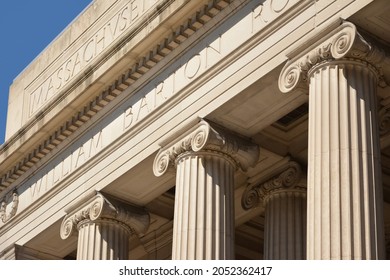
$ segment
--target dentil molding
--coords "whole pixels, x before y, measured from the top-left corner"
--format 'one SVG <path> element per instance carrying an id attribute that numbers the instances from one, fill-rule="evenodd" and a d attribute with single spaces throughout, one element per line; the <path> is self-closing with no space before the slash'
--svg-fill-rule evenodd
<path id="1" fill-rule="evenodd" d="M 59 127 L 47 138 L 42 140 L 42 142 L 31 150 L 26 152 L 26 156 L 9 170 L 0 170 L 0 192 L 10 187 L 19 177 L 30 169 L 38 162 L 48 155 L 52 154 L 53 150 L 79 129 L 96 114 L 115 99 L 136 82 L 156 65 L 172 52 L 180 45 L 199 30 L 203 30 L 204 26 L 223 10 L 229 6 L 232 0 L 210 0 L 207 5 L 202 6 L 199 10 L 195 12 L 191 18 L 183 20 L 183 23 L 169 35 L 160 42 L 154 46 L 134 64 L 123 73 L 104 90 L 90 100 L 82 107 L 70 118 Z M 4 150 L 17 141 L 26 130 L 22 130 L 3 145 Z M 40 117 L 36 117 L 31 121 L 39 121 Z M 160 13 L 164 10 L 158 9 Z M 38 116 L 44 116 L 43 113 Z"/>
<path id="2" fill-rule="evenodd" d="M 244 210 L 248 210 L 257 206 L 270 195 L 277 192 L 293 191 L 297 191 L 306 192 L 306 186 L 299 183 L 302 177 L 302 171 L 301 167 L 297 162 L 293 161 L 289 161 L 283 169 L 283 171 L 269 180 L 260 184 L 253 186 L 249 186 L 245 191 L 242 196 L 241 204 Z"/>
<path id="3" fill-rule="evenodd" d="M 283 68 L 279 77 L 279 89 L 284 93 L 290 92 L 294 89 L 303 81 L 307 81 L 308 71 L 315 65 L 323 61 L 346 59 L 346 58 L 364 61 L 374 68 L 378 74 L 378 81 L 380 86 L 385 87 L 386 85 L 384 81 L 381 66 L 383 62 L 387 57 L 385 52 L 374 44 L 362 36 L 357 30 L 356 26 L 349 22 L 343 22 L 340 26 L 323 36 L 318 41 L 302 52 L 289 60 Z"/>
<path id="4" fill-rule="evenodd" d="M 162 176 L 170 167 L 175 165 L 176 157 L 185 152 L 197 152 L 202 150 L 219 152 L 227 155 L 231 157 L 238 167 L 245 171 L 250 167 L 253 167 L 256 163 L 259 157 L 259 147 L 246 139 L 243 138 L 217 126 L 212 126 L 207 122 L 203 120 L 180 137 L 176 139 L 166 146 L 161 149 L 154 160 L 153 169 L 155 176 Z"/>
<path id="5" fill-rule="evenodd" d="M 65 217 L 61 225 L 60 234 L 62 239 L 67 239 L 75 230 L 80 222 L 87 220 L 93 221 L 106 220 L 114 220 L 128 227 L 129 231 L 132 233 L 141 234 L 146 232 L 150 223 L 150 218 L 149 214 L 145 209 L 126 204 L 113 198 L 109 198 L 98 192 L 94 197 L 90 199 L 76 209 L 72 211 L 67 215 Z"/>

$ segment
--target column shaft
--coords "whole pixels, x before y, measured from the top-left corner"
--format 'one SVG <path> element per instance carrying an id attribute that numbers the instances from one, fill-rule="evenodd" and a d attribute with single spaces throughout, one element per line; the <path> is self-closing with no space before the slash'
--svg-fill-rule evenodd
<path id="1" fill-rule="evenodd" d="M 80 223 L 79 228 L 79 236 L 77 254 L 77 260 L 124 260 L 128 259 L 129 241 L 130 233 L 128 228 L 119 222 L 112 220 L 107 220 L 89 221 L 87 220 Z"/>
<path id="2" fill-rule="evenodd" d="M 198 152 L 188 152 L 184 153 L 177 158 L 176 196 L 175 203 L 172 259 L 234 259 L 234 206 L 233 202 L 234 174 L 234 164 L 227 156 L 217 152 L 205 151 Z"/>
<path id="3" fill-rule="evenodd" d="M 273 192 L 267 196 L 265 203 L 265 220 L 264 253 L 264 258 L 270 260 L 301 260 L 306 259 L 306 190 L 281 190 Z"/>
<path id="4" fill-rule="evenodd" d="M 384 258 L 383 206 L 379 138 L 377 123 L 376 94 L 376 78 L 375 73 L 366 63 L 348 60 L 325 62 L 314 67 L 309 71 L 310 83 L 308 164 L 308 234 L 307 251 L 308 259 L 373 259 Z"/>

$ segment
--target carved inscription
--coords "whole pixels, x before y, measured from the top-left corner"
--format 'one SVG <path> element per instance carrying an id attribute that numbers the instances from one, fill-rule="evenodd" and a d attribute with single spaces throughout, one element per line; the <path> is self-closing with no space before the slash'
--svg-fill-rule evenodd
<path id="1" fill-rule="evenodd" d="M 81 145 L 74 149 L 63 158 L 60 162 L 55 165 L 41 176 L 29 187 L 31 199 L 34 201 L 38 198 L 44 193 L 51 189 L 55 185 L 61 181 L 81 166 L 100 151 L 103 147 L 103 132 L 99 131 L 96 135 L 86 141 Z"/>
<path id="2" fill-rule="evenodd" d="M 144 118 L 153 110 L 165 102 L 167 99 L 175 94 L 217 62 L 221 60 L 222 54 L 221 48 L 222 42 L 222 38 L 220 35 L 216 40 L 209 44 L 200 51 L 191 56 L 164 80 L 158 83 L 154 89 L 143 96 L 126 109 L 123 115 L 124 117 L 124 129 L 126 130 L 140 120 Z"/>
<path id="3" fill-rule="evenodd" d="M 262 4 L 258 5 L 253 11 L 253 16 L 252 20 L 253 26 L 253 32 L 254 32 L 262 28 L 278 17 L 281 12 L 285 10 L 290 3 L 291 2 L 295 2 L 297 1 L 281 0 L 272 0 L 270 1 L 266 1 Z"/>
<path id="4" fill-rule="evenodd" d="M 142 16 L 146 11 L 156 0 L 131 0 L 123 7 L 91 37 L 75 52 L 69 56 L 62 65 L 58 68 L 41 84 L 29 94 L 29 115 L 30 117 L 51 99 L 74 78 L 83 71 L 120 36 L 133 25 L 136 20 Z"/>
<path id="5" fill-rule="evenodd" d="M 40 197 L 81 168 L 85 167 L 88 162 L 105 148 L 109 146 L 131 129 L 137 123 L 149 117 L 160 107 L 174 96 L 182 93 L 192 85 L 205 78 L 204 74 L 220 63 L 226 62 L 226 67 L 230 67 L 230 62 L 226 60 L 230 54 L 235 53 L 239 47 L 274 19 L 296 4 L 300 0 L 290 0 L 272 1 L 254 1 L 244 7 L 237 15 L 243 18 L 227 28 L 223 25 L 216 29 L 192 47 L 165 70 L 162 74 L 151 80 L 128 100 L 124 106 L 116 110 L 120 110 L 119 115 L 110 119 L 113 115 L 107 117 L 107 122 L 102 122 L 101 130 L 79 140 L 55 159 L 47 166 L 41 169 L 27 181 L 18 187 L 20 198 L 18 213 Z M 126 6 L 89 40 L 80 51 L 68 60 L 70 70 L 66 70 L 66 63 L 58 70 L 64 75 L 75 68 L 75 72 L 82 68 L 86 64 L 85 60 L 92 61 L 96 55 L 103 50 L 114 36 L 118 36 L 136 17 L 141 15 L 142 8 L 137 15 L 135 3 L 140 1 L 133 0 Z M 37 94 L 36 107 L 31 107 L 33 111 L 46 102 L 46 95 Z M 191 90 L 189 98 L 193 99 L 200 98 L 199 94 L 208 94 L 203 91 Z M 53 78 L 51 84 L 60 88 L 59 81 Z M 77 56 L 81 60 L 79 65 L 75 63 Z M 67 76 L 62 76 L 62 87 Z M 272 16 L 264 14 L 267 10 Z M 217 72 L 222 70 L 216 67 Z M 10 213 L 11 209 L 5 209 Z"/>

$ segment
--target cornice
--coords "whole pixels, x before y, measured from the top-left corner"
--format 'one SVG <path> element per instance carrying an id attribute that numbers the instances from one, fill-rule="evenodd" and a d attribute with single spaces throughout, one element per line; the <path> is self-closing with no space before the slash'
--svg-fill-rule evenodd
<path id="1" fill-rule="evenodd" d="M 212 126 L 207 122 L 203 120 L 180 137 L 177 138 L 169 144 L 162 148 L 156 156 L 153 165 L 153 171 L 156 176 L 160 176 L 167 172 L 169 168 L 175 165 L 176 159 L 180 154 L 187 152 L 198 152 L 204 150 L 209 150 L 219 152 L 229 156 L 236 164 L 240 168 L 245 171 L 256 164 L 259 156 L 259 147 L 247 140 L 228 131 L 214 125 Z"/>
<path id="2" fill-rule="evenodd" d="M 302 168 L 297 162 L 293 161 L 289 161 L 284 167 L 282 172 L 265 182 L 253 186 L 249 186 L 245 191 L 242 196 L 241 204 L 244 210 L 248 210 L 252 208 L 256 207 L 263 201 L 267 200 L 270 195 L 280 192 L 292 191 L 306 193 L 306 187 L 304 184 L 300 184 L 302 177 Z"/>
<path id="3" fill-rule="evenodd" d="M 145 55 L 141 57 L 138 61 L 102 92 L 91 100 L 79 111 L 64 123 L 53 133 L 32 150 L 20 161 L 10 169 L 2 173 L 0 180 L 0 193 L 12 185 L 17 179 L 50 153 L 54 149 L 82 126 L 96 114 L 120 95 L 124 91 L 133 84 L 155 66 L 159 62 L 213 18 L 235 0 L 213 0 L 194 13 L 192 17 L 188 18 L 175 30 L 167 37 L 156 45 Z M 4 149 L 5 145 L 0 148 Z"/>
<path id="4" fill-rule="evenodd" d="M 289 60 L 283 68 L 279 77 L 279 88 L 281 92 L 286 93 L 291 91 L 298 87 L 301 82 L 308 80 L 308 73 L 311 68 L 323 61 L 338 60 L 346 58 L 364 61 L 374 67 L 378 73 L 378 82 L 380 86 L 385 87 L 386 85 L 384 81 L 381 66 L 382 68 L 383 61 L 387 58 L 386 53 L 371 40 L 362 36 L 358 31 L 355 25 L 349 22 L 343 22 L 340 26 L 325 34 L 321 34 L 320 39 L 302 52 Z"/>
<path id="5" fill-rule="evenodd" d="M 66 239 L 71 236 L 80 223 L 87 220 L 89 221 L 112 220 L 119 222 L 127 226 L 132 233 L 141 234 L 146 232 L 150 223 L 150 218 L 149 214 L 145 209 L 126 204 L 113 198 L 108 198 L 100 193 L 97 193 L 94 197 L 84 203 L 83 204 L 66 215 L 61 225 L 60 234 L 62 239 Z"/>

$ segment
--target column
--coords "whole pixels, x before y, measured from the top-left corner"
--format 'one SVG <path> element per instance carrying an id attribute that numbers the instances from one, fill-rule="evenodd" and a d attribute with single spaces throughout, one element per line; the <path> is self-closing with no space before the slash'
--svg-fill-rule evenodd
<path id="1" fill-rule="evenodd" d="M 279 82 L 280 89 L 284 92 L 291 91 L 302 79 L 309 81 L 308 191 L 307 259 L 383 259 L 385 255 L 383 220 L 383 194 L 381 176 L 379 134 L 377 120 L 376 88 L 380 77 L 378 70 L 375 66 L 385 57 L 383 53 L 361 37 L 354 25 L 346 22 L 323 37 L 321 41 L 288 63 L 282 71 Z"/>
<path id="2" fill-rule="evenodd" d="M 390 146 L 390 96 L 380 101 L 382 102 L 384 106 L 379 110 L 378 118 L 379 116 L 379 132 L 381 139 L 381 147 L 382 149 L 387 147 Z"/>
<path id="3" fill-rule="evenodd" d="M 77 250 L 77 260 L 124 260 L 128 259 L 129 242 L 129 238 L 132 234 L 132 231 L 126 226 L 114 220 L 103 220 L 95 221 L 85 220 L 78 225 L 79 234 L 78 235 L 79 240 Z"/>
<path id="4" fill-rule="evenodd" d="M 215 126 L 211 127 L 209 123 L 202 121 L 183 136 L 173 141 L 168 145 L 160 150 L 155 159 L 154 166 L 154 175 L 160 176 L 167 172 L 170 166 L 176 166 L 176 186 L 174 220 L 172 258 L 176 260 L 210 259 L 234 259 L 234 170 L 239 167 L 245 170 L 256 163 L 259 151 L 257 146 L 244 139 Z"/>
<path id="5" fill-rule="evenodd" d="M 242 202 L 243 208 L 247 210 L 257 206 L 258 204 L 263 203 L 265 210 L 264 241 L 264 259 L 273 260 L 301 260 L 306 259 L 306 181 L 302 176 L 302 171 L 300 165 L 294 161 L 290 161 L 287 165 L 283 166 L 279 174 L 267 181 L 249 188 L 243 195 Z"/>
<path id="6" fill-rule="evenodd" d="M 233 203 L 234 173 L 235 166 L 233 161 L 227 156 L 210 151 L 203 152 L 189 152 L 181 154 L 177 159 L 177 168 L 176 191 L 175 210 L 172 259 L 234 259 L 234 207 Z"/>
<path id="7" fill-rule="evenodd" d="M 100 193 L 79 206 L 67 215 L 64 219 L 61 226 L 61 238 L 66 239 L 77 229 L 78 233 L 77 260 L 124 260 L 128 259 L 129 243 L 129 238 L 134 234 L 145 233 L 149 225 L 149 215 L 144 209 L 125 204 L 122 202 L 112 198 L 108 198 Z"/>
<path id="8" fill-rule="evenodd" d="M 385 234 L 386 250 L 386 260 L 390 260 L 390 224 L 386 224 L 385 227 Z"/>

